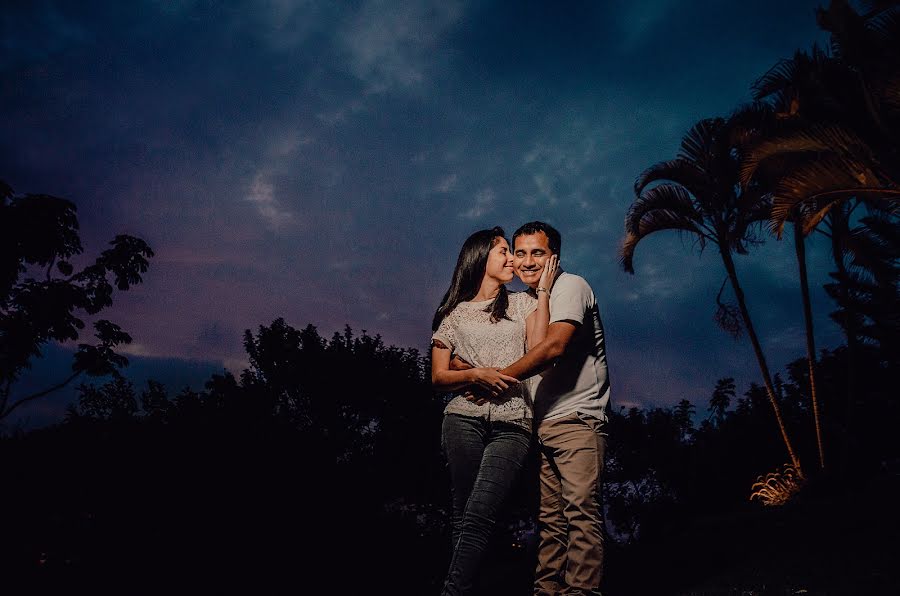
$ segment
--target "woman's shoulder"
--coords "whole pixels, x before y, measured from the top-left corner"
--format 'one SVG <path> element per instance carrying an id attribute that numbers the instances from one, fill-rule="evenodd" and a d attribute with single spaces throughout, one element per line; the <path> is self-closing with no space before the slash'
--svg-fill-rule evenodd
<path id="1" fill-rule="evenodd" d="M 472 318 L 477 313 L 484 308 L 481 303 L 467 302 L 461 302 L 446 314 L 443 320 L 452 325 L 457 325 L 464 321 Z"/>
<path id="2" fill-rule="evenodd" d="M 523 318 L 528 315 L 537 302 L 537 298 L 527 291 L 523 291 L 519 292 L 509 292 L 509 302 L 514 311 L 518 316 Z"/>
<path id="3" fill-rule="evenodd" d="M 517 303 L 527 304 L 533 301 L 536 301 L 537 299 L 531 292 L 525 291 L 520 291 L 518 292 L 509 292 L 508 296 L 511 303 Z"/>

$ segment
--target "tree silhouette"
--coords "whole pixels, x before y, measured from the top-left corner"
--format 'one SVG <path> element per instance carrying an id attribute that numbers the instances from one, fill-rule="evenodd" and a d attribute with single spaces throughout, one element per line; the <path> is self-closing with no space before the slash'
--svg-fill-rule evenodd
<path id="1" fill-rule="evenodd" d="M 138 408 L 133 385 L 130 381 L 120 376 L 98 388 L 92 385 L 79 385 L 79 393 L 78 406 L 70 408 L 70 415 L 77 415 L 89 417 L 98 420 L 116 420 L 129 418 L 134 416 Z"/>
<path id="2" fill-rule="evenodd" d="M 127 235 L 117 235 L 93 263 L 76 272 L 70 260 L 82 252 L 75 205 L 68 200 L 41 194 L 16 195 L 8 185 L 0 180 L 0 321 L 0 421 L 7 417 L 22 404 L 42 397 L 68 384 L 81 375 L 106 376 L 127 365 L 127 359 L 115 352 L 115 346 L 132 341 L 130 336 L 113 323 L 99 319 L 95 324 L 97 343 L 80 343 L 75 354 L 70 375 L 33 394 L 11 399 L 12 388 L 33 358 L 41 355 L 41 347 L 52 341 L 76 341 L 85 325 L 78 314 L 94 315 L 111 305 L 114 288 L 124 291 L 141 282 L 153 252 L 143 240 Z"/>
<path id="3" fill-rule="evenodd" d="M 896 85 L 900 82 L 900 58 L 894 40 L 900 32 L 896 1 L 875 3 L 859 14 L 844 0 L 833 0 L 828 8 L 817 11 L 820 26 L 831 33 L 831 55 L 815 46 L 809 53 L 798 50 L 792 58 L 780 61 L 752 86 L 755 99 L 768 101 L 777 117 L 759 120 L 763 125 L 748 146 L 742 166 L 742 183 L 762 182 L 773 195 L 772 227 L 780 238 L 785 221 L 793 221 L 805 319 L 813 410 L 820 466 L 826 467 L 815 376 L 815 349 L 806 268 L 804 239 L 826 217 L 839 218 L 843 201 L 861 199 L 877 204 L 900 196 L 897 187 L 898 166 Z M 847 226 L 830 225 L 834 232 Z"/>
<path id="4" fill-rule="evenodd" d="M 861 219 L 859 225 L 851 228 L 850 217 L 852 210 L 860 204 L 846 203 L 832 210 L 826 220 L 836 271 L 830 274 L 834 282 L 825 285 L 826 291 L 839 307 L 830 316 L 843 330 L 847 339 L 844 421 L 844 456 L 841 463 L 845 469 L 849 466 L 850 445 L 856 410 L 862 405 L 865 392 L 860 390 L 861 375 L 858 370 L 866 358 L 875 358 L 887 365 L 900 359 L 900 322 L 897 315 L 900 310 L 900 265 L 900 223 L 878 212 Z M 874 353 L 866 346 L 876 346 Z"/>
<path id="5" fill-rule="evenodd" d="M 821 432 L 821 419 L 816 387 L 816 349 L 808 279 L 805 238 L 807 234 L 804 225 L 811 215 L 803 204 L 798 204 L 788 218 L 792 223 L 794 246 L 798 268 L 798 274 L 804 320 L 812 405 L 820 468 L 825 468 L 824 450 Z M 737 124 L 738 137 L 744 155 L 756 145 L 781 133 L 786 119 L 790 119 L 797 109 L 796 96 L 784 93 L 775 93 L 770 96 L 771 103 L 759 102 L 740 108 L 733 117 Z M 796 160 L 795 156 L 785 155 L 776 158 L 772 158 L 756 169 L 753 177 L 744 183 L 748 189 L 752 188 L 754 192 L 763 193 L 770 197 L 775 196 L 784 173 Z M 804 75 L 808 74 L 804 68 L 796 68 L 791 71 L 795 77 L 805 82 Z M 800 65 L 809 65 L 807 60 Z"/>
<path id="6" fill-rule="evenodd" d="M 696 409 L 694 405 L 687 399 L 681 399 L 673 410 L 675 422 L 680 432 L 680 439 L 683 441 L 689 440 L 694 430 L 693 425 L 693 415 Z"/>
<path id="7" fill-rule="evenodd" d="M 768 98 L 781 108 L 781 130 L 756 144 L 746 152 L 741 168 L 741 179 L 746 184 L 753 178 L 758 168 L 768 160 L 792 160 L 774 187 L 772 223 L 779 236 L 784 225 L 802 203 L 804 213 L 804 235 L 814 229 L 834 206 L 854 198 L 880 202 L 900 200 L 900 145 L 896 142 L 900 131 L 900 108 L 897 91 L 900 80 L 900 50 L 895 42 L 900 35 L 900 4 L 894 0 L 872 4 L 866 12 L 858 12 L 845 0 L 832 0 L 828 7 L 817 12 L 819 25 L 830 33 L 831 55 L 814 46 L 810 53 L 798 51 L 792 59 L 782 60 L 754 84 L 754 95 L 759 99 Z"/>
<path id="8" fill-rule="evenodd" d="M 736 389 L 734 379 L 730 377 L 717 380 L 716 386 L 710 399 L 708 411 L 710 412 L 708 419 L 714 419 L 719 427 L 724 422 L 726 411 L 736 394 Z"/>
<path id="9" fill-rule="evenodd" d="M 782 438 L 792 464 L 802 477 L 799 459 L 789 438 L 764 355 L 750 316 L 734 263 L 733 253 L 743 254 L 755 240 L 751 229 L 769 216 L 769 203 L 767 194 L 751 187 L 740 188 L 738 175 L 741 153 L 734 141 L 739 128 L 736 122 L 718 118 L 701 120 L 683 138 L 680 152 L 675 159 L 652 166 L 639 175 L 635 183 L 635 199 L 626 215 L 625 226 L 626 235 L 621 248 L 621 263 L 624 270 L 634 274 L 633 259 L 637 244 L 647 236 L 660 230 L 675 230 L 692 234 L 702 250 L 706 243 L 713 243 L 717 248 L 736 298 L 741 319 L 750 339 Z M 665 181 L 653 187 L 647 187 L 655 181 Z"/>

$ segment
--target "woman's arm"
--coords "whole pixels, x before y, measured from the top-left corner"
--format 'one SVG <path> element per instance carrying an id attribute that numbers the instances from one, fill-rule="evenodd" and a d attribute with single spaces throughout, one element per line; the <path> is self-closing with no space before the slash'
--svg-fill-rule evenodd
<path id="1" fill-rule="evenodd" d="M 546 338 L 550 317 L 550 307 L 549 303 L 550 291 L 555 280 L 558 266 L 558 255 L 553 254 L 549 257 L 538 283 L 537 291 L 538 307 L 526 319 L 526 346 L 529 351 L 540 343 Z"/>
<path id="2" fill-rule="evenodd" d="M 474 384 L 486 389 L 494 395 L 499 395 L 511 385 L 518 384 L 518 379 L 502 374 L 496 369 L 484 367 L 471 368 L 464 370 L 450 370 L 451 350 L 436 341 L 432 348 L 432 384 L 434 388 L 443 391 L 450 391 Z"/>

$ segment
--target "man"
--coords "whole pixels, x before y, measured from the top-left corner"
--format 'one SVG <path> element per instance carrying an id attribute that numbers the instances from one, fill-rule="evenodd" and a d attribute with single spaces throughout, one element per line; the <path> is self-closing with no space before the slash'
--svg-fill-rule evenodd
<path id="1" fill-rule="evenodd" d="M 540 538 L 535 583 L 535 595 L 597 594 L 603 571 L 604 546 L 600 488 L 606 442 L 607 411 L 610 395 L 603 330 L 594 294 L 585 279 L 561 270 L 552 288 L 550 303 L 550 323 L 546 339 L 501 372 L 521 380 L 541 373 L 531 381 L 534 398 L 534 417 L 541 456 L 540 481 Z M 560 254 L 561 240 L 559 232 L 546 223 L 535 221 L 522 226 L 513 235 L 514 267 L 518 276 L 534 293 L 547 290 L 538 286 L 542 271 L 551 254 Z"/>

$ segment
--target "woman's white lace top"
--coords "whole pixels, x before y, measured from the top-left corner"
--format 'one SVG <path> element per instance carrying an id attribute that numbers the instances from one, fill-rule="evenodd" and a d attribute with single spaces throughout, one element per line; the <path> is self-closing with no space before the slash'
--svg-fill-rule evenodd
<path id="1" fill-rule="evenodd" d="M 508 319 L 502 319 L 494 324 L 490 320 L 490 307 L 493 300 L 461 303 L 445 317 L 432 337 L 451 349 L 453 353 L 475 367 L 505 368 L 524 355 L 526 347 L 525 320 L 537 307 L 537 299 L 525 292 L 509 293 Z M 467 400 L 461 395 L 456 395 L 448 404 L 444 412 L 513 423 L 531 430 L 532 402 L 525 383 L 518 383 L 490 401 L 480 406 Z"/>

